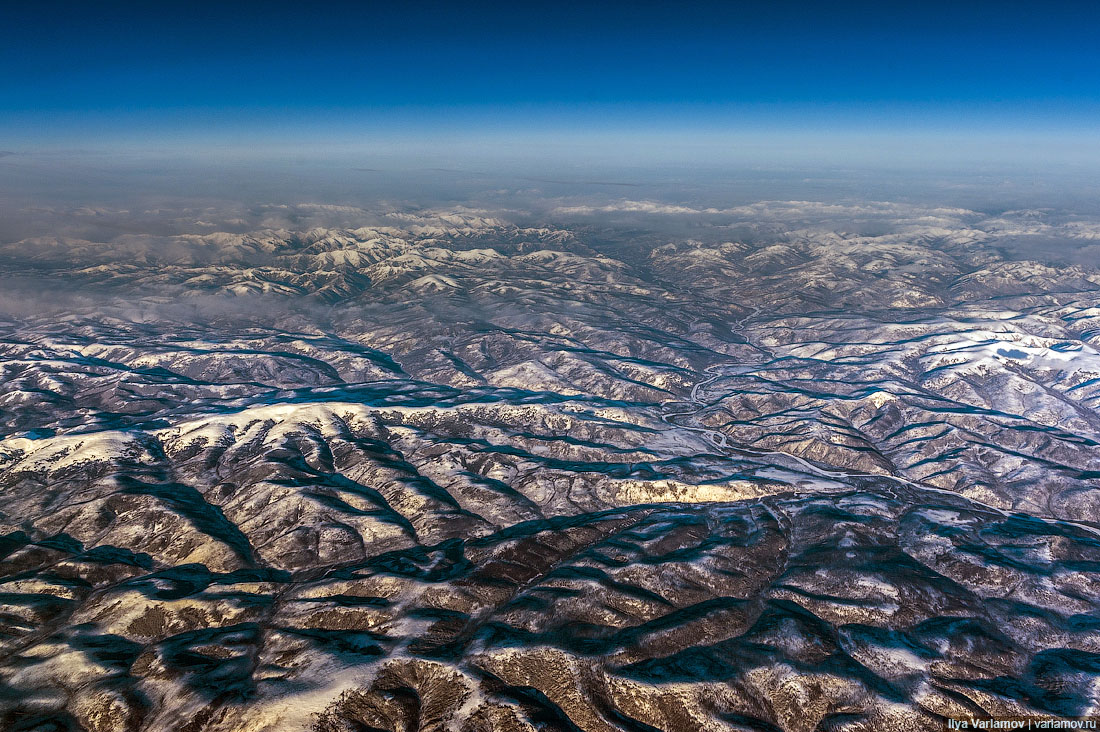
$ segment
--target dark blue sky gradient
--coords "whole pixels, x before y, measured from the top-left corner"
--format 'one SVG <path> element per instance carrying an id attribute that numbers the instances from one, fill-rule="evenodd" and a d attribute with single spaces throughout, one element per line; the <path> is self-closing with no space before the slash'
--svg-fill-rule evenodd
<path id="1" fill-rule="evenodd" d="M 408 3 L 394 2 L 337 3 L 6 3 L 0 36 L 0 148 L 56 137 L 217 133 L 221 131 L 291 134 L 298 128 L 380 129 L 512 126 L 756 127 L 814 125 L 1033 127 L 1095 130 L 1100 106 L 1100 2 L 894 2 L 624 3 L 618 2 Z"/>

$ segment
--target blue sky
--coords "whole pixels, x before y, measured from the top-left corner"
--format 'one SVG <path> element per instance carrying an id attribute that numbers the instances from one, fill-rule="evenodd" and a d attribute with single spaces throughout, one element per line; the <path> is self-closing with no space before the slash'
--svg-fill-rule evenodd
<path id="1" fill-rule="evenodd" d="M 425 137 L 469 131 L 545 132 L 706 130 L 714 133 L 788 130 L 881 131 L 920 129 L 931 134 L 985 131 L 1090 135 L 1100 129 L 1100 3 L 940 2 L 778 2 L 762 3 L 535 2 L 495 3 L 386 2 L 332 3 L 10 3 L 6 8 L 0 54 L 0 150 L 47 144 L 90 145 L 110 140 L 201 141 L 244 146 L 262 140 L 352 140 L 359 134 Z"/>

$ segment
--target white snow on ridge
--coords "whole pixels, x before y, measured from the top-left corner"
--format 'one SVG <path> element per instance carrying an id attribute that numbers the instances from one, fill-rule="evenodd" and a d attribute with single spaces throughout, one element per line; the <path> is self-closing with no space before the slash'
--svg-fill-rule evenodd
<path id="1" fill-rule="evenodd" d="M 123 456 L 128 456 L 140 460 L 144 457 L 152 458 L 133 433 L 118 431 L 105 431 L 87 434 L 64 435 L 36 440 L 20 437 L 11 437 L 0 440 L 0 463 L 6 470 L 45 471 L 53 472 L 77 465 L 108 461 Z"/>
<path id="2" fill-rule="evenodd" d="M 949 369 L 953 371 L 975 372 L 983 370 L 1001 371 L 1006 364 L 1033 369 L 1054 369 L 1093 373 L 1100 376 L 1100 352 L 1084 343 L 1059 341 L 1021 334 L 986 331 L 971 331 L 968 338 L 930 346 L 922 359 L 928 369 Z"/>

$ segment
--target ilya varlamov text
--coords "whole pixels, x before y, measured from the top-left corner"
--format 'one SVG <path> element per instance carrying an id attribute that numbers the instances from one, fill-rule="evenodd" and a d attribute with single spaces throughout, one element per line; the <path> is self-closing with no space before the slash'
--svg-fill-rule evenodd
<path id="1" fill-rule="evenodd" d="M 1020 717 L 1000 719 L 990 718 L 946 719 L 946 729 L 951 730 L 1042 730 L 1046 729 L 1071 730 L 1093 730 L 1098 729 L 1098 722 L 1096 718 L 1063 719 L 1031 717 Z"/>

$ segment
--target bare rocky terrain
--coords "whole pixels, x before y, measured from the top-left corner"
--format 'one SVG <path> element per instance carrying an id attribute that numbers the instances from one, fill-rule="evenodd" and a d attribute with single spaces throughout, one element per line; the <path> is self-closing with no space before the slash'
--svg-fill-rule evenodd
<path id="1" fill-rule="evenodd" d="M 596 206 L 559 206 L 537 223 L 472 209 L 388 213 L 361 226 L 103 237 L 35 237 L 0 246 L 3 277 L 26 284 L 0 317 L 0 725 L 4 730 L 195 731 L 616 730 L 941 730 L 944 716 L 1100 713 L 1100 222 L 1043 211 L 981 212 L 907 204 L 772 202 L 722 209 L 623 200 Z M 1030 243 L 1073 249 L 1065 261 L 1026 255 Z M 655 221 L 703 221 L 682 235 Z"/>

